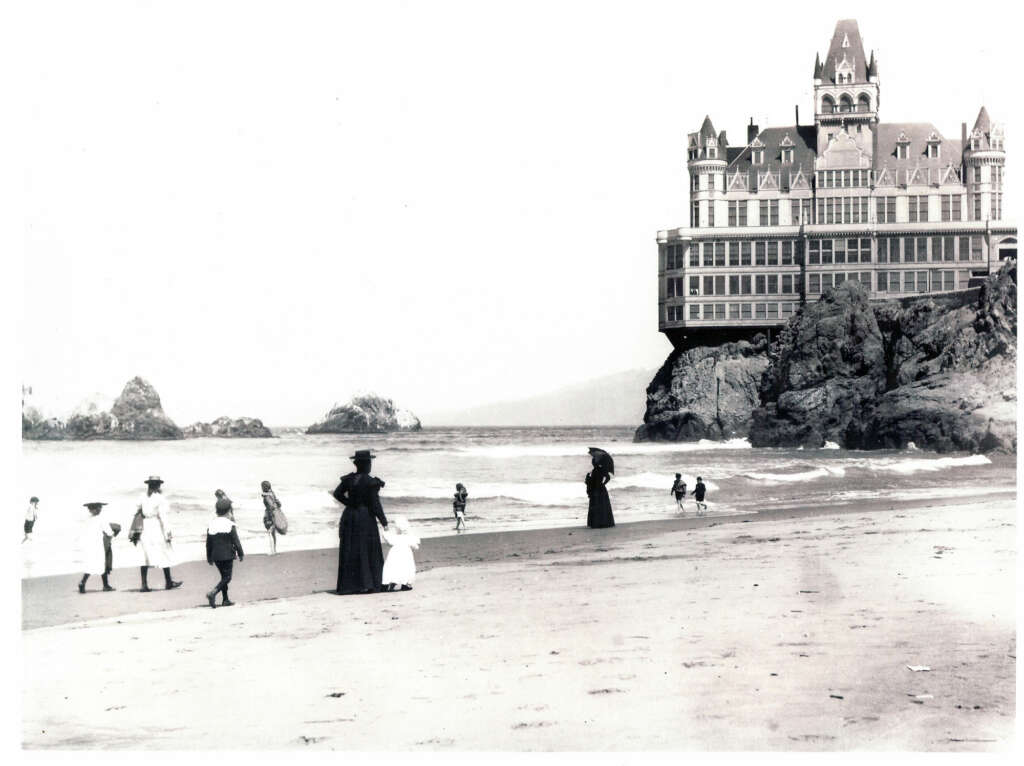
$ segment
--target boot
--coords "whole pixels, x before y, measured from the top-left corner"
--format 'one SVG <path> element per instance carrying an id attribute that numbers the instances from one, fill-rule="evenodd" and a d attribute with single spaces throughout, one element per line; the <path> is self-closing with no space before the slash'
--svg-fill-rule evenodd
<path id="1" fill-rule="evenodd" d="M 216 591 L 212 591 L 206 594 L 206 596 L 209 604 L 211 608 L 216 608 L 215 598 L 216 596 Z"/>
<path id="2" fill-rule="evenodd" d="M 116 590 L 109 584 L 108 575 L 104 574 L 102 577 L 103 586 L 103 590 L 108 592 Z"/>
<path id="3" fill-rule="evenodd" d="M 171 578 L 171 572 L 169 567 L 165 567 L 163 570 L 165 578 L 165 589 L 170 590 L 181 586 L 183 582 L 179 581 L 173 581 Z"/>
<path id="4" fill-rule="evenodd" d="M 230 601 L 228 597 L 228 589 L 226 585 L 222 589 L 222 601 L 221 606 L 233 606 L 234 602 Z"/>
<path id="5" fill-rule="evenodd" d="M 148 566 L 141 566 L 141 592 L 150 592 L 150 589 L 148 585 Z"/>
<path id="6" fill-rule="evenodd" d="M 80 594 L 85 594 L 85 585 L 89 575 L 85 574 L 82 579 L 78 585 L 78 590 Z"/>

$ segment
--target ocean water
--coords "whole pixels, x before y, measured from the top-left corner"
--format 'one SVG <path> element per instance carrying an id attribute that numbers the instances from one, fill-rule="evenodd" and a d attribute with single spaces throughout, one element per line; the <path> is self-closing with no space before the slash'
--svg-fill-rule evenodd
<path id="1" fill-rule="evenodd" d="M 104 513 L 127 529 L 148 475 L 157 473 L 165 480 L 164 493 L 170 502 L 175 554 L 181 560 L 202 560 L 206 525 L 213 513 L 214 489 L 223 488 L 233 500 L 238 527 L 247 553 L 266 553 L 260 480 L 271 481 L 289 520 L 289 533 L 278 538 L 279 551 L 336 546 L 340 507 L 329 493 L 352 467 L 348 457 L 358 448 L 372 448 L 377 455 L 372 472 L 387 482 L 381 498 L 387 516 L 405 515 L 422 537 L 450 534 L 454 525 L 450 501 L 457 481 L 469 490 L 468 532 L 585 525 L 588 504 L 582 479 L 591 467 L 587 447 L 600 446 L 613 454 L 617 471 L 608 486 L 617 522 L 669 518 L 678 514 L 670 490 L 676 472 L 682 473 L 691 490 L 700 474 L 708 488 L 709 515 L 739 514 L 797 505 L 844 505 L 877 498 L 921 500 L 954 496 L 967 498 L 1016 489 L 1016 470 L 1013 456 L 941 455 L 915 450 L 859 452 L 830 448 L 820 450 L 754 449 L 744 440 L 666 444 L 634 444 L 631 428 L 459 428 L 374 436 L 310 435 L 285 428 L 276 439 L 201 439 L 161 442 L 24 442 L 17 482 L 25 507 L 32 494 L 42 499 L 33 540 L 21 546 L 24 577 L 79 570 L 79 544 L 88 514 L 81 504 L 97 500 L 109 503 Z M 140 564 L 140 553 L 121 535 L 114 542 L 115 568 Z M 18 513 L 15 529 L 20 536 L 22 516 Z"/>

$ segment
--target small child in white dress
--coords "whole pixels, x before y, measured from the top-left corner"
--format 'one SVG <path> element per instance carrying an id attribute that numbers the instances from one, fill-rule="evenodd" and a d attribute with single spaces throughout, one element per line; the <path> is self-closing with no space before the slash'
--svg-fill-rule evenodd
<path id="1" fill-rule="evenodd" d="M 411 530 L 408 520 L 402 516 L 393 517 L 392 530 L 386 529 L 382 530 L 382 535 L 390 547 L 383 567 L 382 586 L 383 591 L 394 591 L 398 585 L 402 591 L 411 590 L 415 576 L 415 562 L 412 550 L 418 549 L 420 540 Z"/>

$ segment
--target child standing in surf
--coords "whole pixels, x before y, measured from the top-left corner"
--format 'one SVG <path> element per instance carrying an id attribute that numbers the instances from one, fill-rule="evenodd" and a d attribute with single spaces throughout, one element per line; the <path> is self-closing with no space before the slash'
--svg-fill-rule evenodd
<path id="1" fill-rule="evenodd" d="M 465 511 L 468 492 L 462 483 L 457 483 L 453 499 L 453 510 L 456 521 L 455 531 L 459 533 L 466 527 L 465 522 Z"/>
<path id="2" fill-rule="evenodd" d="M 265 480 L 261 482 L 261 493 L 265 508 L 265 513 L 263 522 L 269 537 L 269 555 L 276 555 L 276 538 L 277 530 L 275 520 L 275 512 L 279 512 L 282 506 L 272 489 L 269 481 Z"/>
<path id="3" fill-rule="evenodd" d="M 681 473 L 676 473 L 674 482 L 671 491 L 675 498 L 679 511 L 684 513 L 684 503 L 687 492 L 687 484 L 681 477 Z"/>
<path id="4" fill-rule="evenodd" d="M 702 480 L 702 477 L 698 476 L 693 495 L 695 497 L 697 509 L 697 515 L 702 516 L 706 514 L 707 506 L 704 500 L 706 492 L 706 487 Z"/>

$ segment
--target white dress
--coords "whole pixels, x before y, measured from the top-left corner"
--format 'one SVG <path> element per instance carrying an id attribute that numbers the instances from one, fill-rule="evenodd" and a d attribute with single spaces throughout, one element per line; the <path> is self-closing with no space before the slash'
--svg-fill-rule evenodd
<path id="1" fill-rule="evenodd" d="M 173 549 L 166 539 L 171 530 L 168 522 L 169 504 L 165 497 L 159 493 L 143 495 L 137 506 L 142 510 L 144 521 L 140 541 L 146 565 L 164 568 L 171 567 L 173 563 Z"/>
<path id="2" fill-rule="evenodd" d="M 383 568 L 382 582 L 385 584 L 392 583 L 403 585 L 412 585 L 415 578 L 415 563 L 412 551 L 418 548 L 420 538 L 411 534 L 405 534 L 389 530 L 382 530 L 382 535 L 390 547 Z"/>
<path id="3" fill-rule="evenodd" d="M 81 539 L 80 559 L 82 572 L 91 575 L 103 575 L 105 571 L 105 561 L 104 534 L 114 537 L 114 531 L 110 526 L 110 521 L 101 514 L 94 516 L 90 516 L 86 523 Z"/>

